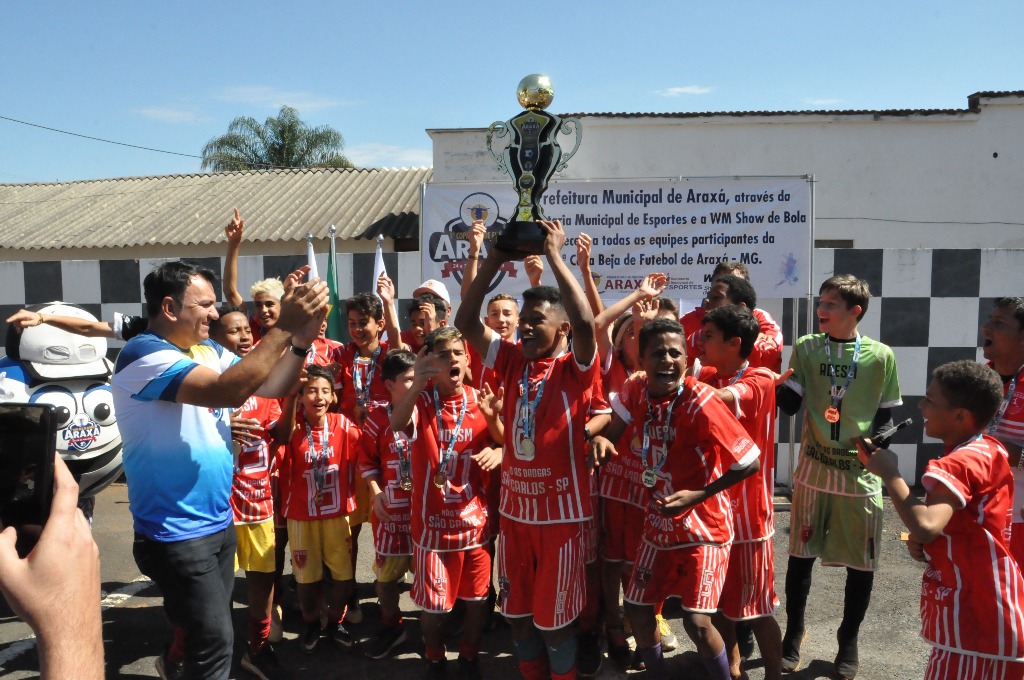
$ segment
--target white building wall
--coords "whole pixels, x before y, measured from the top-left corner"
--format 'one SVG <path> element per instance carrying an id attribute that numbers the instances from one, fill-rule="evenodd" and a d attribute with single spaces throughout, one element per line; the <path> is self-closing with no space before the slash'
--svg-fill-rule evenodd
<path id="1" fill-rule="evenodd" d="M 560 177 L 578 179 L 784 175 L 814 175 L 817 240 L 852 239 L 854 248 L 1024 248 L 1024 197 L 1024 96 L 981 98 L 978 111 L 907 114 L 795 114 L 688 117 L 583 117 L 583 144 Z M 434 145 L 434 182 L 505 180 L 486 149 L 484 129 L 430 130 Z"/>

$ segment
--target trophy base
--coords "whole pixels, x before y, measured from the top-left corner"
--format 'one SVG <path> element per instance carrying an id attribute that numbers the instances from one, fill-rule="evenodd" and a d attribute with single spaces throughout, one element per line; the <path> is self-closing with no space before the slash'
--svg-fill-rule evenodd
<path id="1" fill-rule="evenodd" d="M 527 255 L 542 254 L 547 233 L 537 222 L 514 221 L 507 224 L 501 232 L 495 242 L 495 247 L 503 252 L 516 254 L 522 256 L 515 259 L 525 259 Z"/>

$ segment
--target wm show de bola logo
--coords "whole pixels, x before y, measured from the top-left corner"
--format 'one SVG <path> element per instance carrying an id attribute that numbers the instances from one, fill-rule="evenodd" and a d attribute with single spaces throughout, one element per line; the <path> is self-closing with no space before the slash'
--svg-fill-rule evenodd
<path id="1" fill-rule="evenodd" d="M 439 266 L 442 279 L 452 278 L 461 285 L 469 248 L 469 237 L 473 221 L 481 220 L 487 228 L 480 256 L 482 260 L 486 256 L 501 231 L 507 224 L 508 220 L 500 215 L 500 209 L 497 202 L 490 194 L 477 192 L 466 196 L 461 203 L 458 216 L 448 221 L 442 231 L 430 234 L 428 244 L 429 258 Z M 507 275 L 513 278 L 517 276 L 516 262 L 505 262 L 487 291 L 492 292 Z"/>

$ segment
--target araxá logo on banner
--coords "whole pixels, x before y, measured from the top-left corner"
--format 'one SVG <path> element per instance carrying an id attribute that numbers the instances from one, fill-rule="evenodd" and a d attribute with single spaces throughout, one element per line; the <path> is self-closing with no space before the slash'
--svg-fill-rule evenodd
<path id="1" fill-rule="evenodd" d="M 475 192 L 468 195 L 462 200 L 457 216 L 446 222 L 442 231 L 430 233 L 428 243 L 429 258 L 439 267 L 442 280 L 452 278 L 458 283 L 462 284 L 469 248 L 469 240 L 473 222 L 482 221 L 487 229 L 480 255 L 481 259 L 485 258 L 501 231 L 507 224 L 508 220 L 501 215 L 498 202 L 491 194 L 483 192 Z M 489 292 L 494 290 L 506 275 L 516 276 L 515 262 L 505 262 L 489 288 Z"/>

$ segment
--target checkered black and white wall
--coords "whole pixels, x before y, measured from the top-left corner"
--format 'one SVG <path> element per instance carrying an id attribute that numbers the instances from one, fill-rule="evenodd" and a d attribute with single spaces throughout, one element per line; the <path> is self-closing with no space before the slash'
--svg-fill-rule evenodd
<path id="1" fill-rule="evenodd" d="M 896 354 L 904 405 L 896 410 L 896 420 L 914 416 L 915 424 L 897 434 L 892 448 L 899 453 L 902 473 L 908 478 L 917 480 L 927 460 L 941 454 L 941 443 L 924 438 L 917 403 L 923 394 L 932 368 L 955 359 L 981 359 L 978 330 L 996 297 L 1022 294 L 1016 276 L 1024 265 L 1024 250 L 843 250 L 820 249 L 815 251 L 813 289 L 834 273 L 851 273 L 869 282 L 873 297 L 859 330 L 891 346 Z M 63 300 L 81 305 L 101 319 L 111 320 L 114 312 L 143 314 L 142 279 L 161 260 L 125 260 L 0 262 L 0 313 L 4 318 L 27 304 Z M 244 297 L 253 281 L 272 276 L 283 276 L 306 263 L 303 256 L 266 256 L 242 256 L 239 261 L 239 284 Z M 420 280 L 420 253 L 385 253 L 385 265 L 397 288 L 403 327 L 407 327 L 406 303 Z M 762 299 L 758 302 L 781 322 L 788 342 L 783 365 L 788 364 L 791 338 L 817 329 L 808 326 L 809 300 Z M 339 294 L 343 297 L 371 289 L 374 254 L 339 254 Z M 790 479 L 790 418 L 779 420 L 778 478 L 782 483 Z M 221 273 L 223 258 L 200 258 L 197 262 Z M 327 272 L 326 256 L 318 255 L 320 274 Z M 122 343 L 111 342 L 112 356 Z"/>

